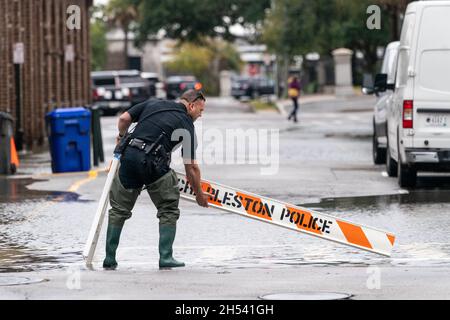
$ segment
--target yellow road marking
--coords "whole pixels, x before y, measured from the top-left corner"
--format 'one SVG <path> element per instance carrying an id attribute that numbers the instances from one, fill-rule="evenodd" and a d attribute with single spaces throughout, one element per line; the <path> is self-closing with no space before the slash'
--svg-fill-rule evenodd
<path id="1" fill-rule="evenodd" d="M 98 171 L 96 170 L 92 170 L 88 172 L 88 177 L 84 179 L 77 181 L 71 185 L 71 186 L 68 190 L 68 192 L 75 192 L 83 185 L 97 178 L 98 174 Z"/>
<path id="2" fill-rule="evenodd" d="M 80 172 L 68 172 L 64 173 L 42 173 L 34 175 L 31 177 L 39 179 L 40 177 L 44 178 L 47 177 L 54 177 L 75 176 L 80 174 Z M 100 172 L 107 172 L 109 167 L 104 167 L 103 169 L 91 170 L 87 173 L 90 174 L 97 174 Z"/>

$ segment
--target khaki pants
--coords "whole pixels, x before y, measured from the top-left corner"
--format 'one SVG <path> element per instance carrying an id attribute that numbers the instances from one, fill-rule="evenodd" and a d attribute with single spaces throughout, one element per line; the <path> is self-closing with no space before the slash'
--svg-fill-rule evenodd
<path id="1" fill-rule="evenodd" d="M 180 193 L 178 187 L 178 180 L 175 172 L 172 170 L 154 182 L 147 186 L 146 190 L 157 209 L 157 215 L 160 225 L 175 225 L 180 215 L 180 211 L 178 207 L 179 203 Z M 112 184 L 110 192 L 110 202 L 111 208 L 109 211 L 109 223 L 116 225 L 121 225 L 132 216 L 132 210 L 142 189 L 125 189 L 120 181 L 118 173 L 117 172 Z"/>

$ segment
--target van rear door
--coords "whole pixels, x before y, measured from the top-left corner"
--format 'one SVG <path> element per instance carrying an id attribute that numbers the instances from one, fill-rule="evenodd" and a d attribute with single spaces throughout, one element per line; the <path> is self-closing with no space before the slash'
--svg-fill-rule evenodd
<path id="1" fill-rule="evenodd" d="M 413 145 L 417 148 L 450 148 L 450 37 L 448 33 L 450 29 L 450 3 L 444 3 L 438 5 L 426 6 L 423 10 L 421 15 L 417 45 L 416 57 L 413 72 L 415 77 L 414 82 L 414 113 L 413 117 L 414 125 L 414 140 Z"/>

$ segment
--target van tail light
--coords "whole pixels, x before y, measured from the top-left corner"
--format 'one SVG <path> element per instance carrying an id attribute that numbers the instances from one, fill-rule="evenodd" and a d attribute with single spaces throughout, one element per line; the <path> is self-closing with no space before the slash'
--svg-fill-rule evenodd
<path id="1" fill-rule="evenodd" d="M 404 100 L 403 105 L 403 128 L 408 129 L 412 129 L 413 127 L 413 100 Z"/>
<path id="2" fill-rule="evenodd" d="M 93 100 L 98 100 L 99 96 L 97 89 L 93 89 Z"/>

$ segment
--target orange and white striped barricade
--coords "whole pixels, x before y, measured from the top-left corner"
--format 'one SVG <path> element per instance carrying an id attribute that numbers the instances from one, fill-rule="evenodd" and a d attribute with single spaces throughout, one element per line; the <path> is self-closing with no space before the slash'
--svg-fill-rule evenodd
<path id="1" fill-rule="evenodd" d="M 213 182 L 201 180 L 202 190 L 210 196 L 208 202 L 210 206 L 243 216 L 318 237 L 386 256 L 390 256 L 396 236 L 391 233 L 355 223 L 295 205 L 272 199 Z M 195 202 L 195 195 L 184 174 L 177 172 L 179 189 L 182 198 Z"/>
<path id="2" fill-rule="evenodd" d="M 108 173 L 106 181 L 104 186 L 102 192 L 93 221 L 91 226 L 86 244 L 82 254 L 85 261 L 85 263 L 88 268 L 92 268 L 92 263 L 100 234 L 104 219 L 109 203 L 109 194 L 112 184 L 115 175 L 118 169 L 120 161 L 120 154 L 115 153 L 108 169 Z"/>

